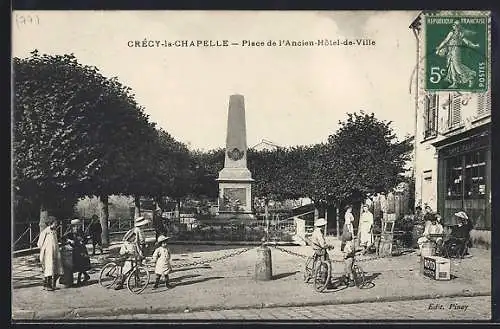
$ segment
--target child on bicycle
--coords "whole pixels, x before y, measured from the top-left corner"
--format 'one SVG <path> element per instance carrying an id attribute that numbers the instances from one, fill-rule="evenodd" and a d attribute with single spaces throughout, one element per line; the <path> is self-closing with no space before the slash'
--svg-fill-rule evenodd
<path id="1" fill-rule="evenodd" d="M 356 251 L 354 247 L 352 234 L 350 232 L 345 235 L 345 244 L 343 252 L 344 252 L 344 258 L 345 272 L 343 278 L 344 282 L 350 287 L 354 286 L 354 281 L 353 266 L 355 254 Z"/>
<path id="2" fill-rule="evenodd" d="M 142 232 L 141 227 L 148 224 L 150 220 L 148 220 L 143 217 L 139 217 L 135 219 L 134 227 L 126 233 L 122 239 L 123 244 L 120 251 L 120 255 L 122 256 L 122 260 L 121 273 L 117 284 L 114 289 L 117 290 L 123 289 L 124 284 L 126 279 L 125 274 L 129 272 L 133 268 L 132 261 L 134 260 L 139 263 L 144 259 L 145 240 Z"/>
<path id="3" fill-rule="evenodd" d="M 169 282 L 169 274 L 171 271 L 170 257 L 170 253 L 167 247 L 167 243 L 168 237 L 163 235 L 158 236 L 158 244 L 161 244 L 154 252 L 152 257 L 152 261 L 155 262 L 155 269 L 156 279 L 153 288 L 154 289 L 158 288 L 161 277 L 163 274 L 165 277 L 165 286 L 168 288 L 172 288 Z"/>
<path id="4" fill-rule="evenodd" d="M 321 218 L 316 221 L 315 226 L 316 227 L 313 232 L 310 240 L 312 247 L 314 251 L 313 260 L 313 269 L 314 269 L 317 261 L 321 259 L 321 260 L 328 261 L 329 259 L 328 252 L 327 254 L 326 249 L 334 249 L 333 245 L 328 245 L 324 237 L 324 231 L 327 223 L 324 218 Z"/>

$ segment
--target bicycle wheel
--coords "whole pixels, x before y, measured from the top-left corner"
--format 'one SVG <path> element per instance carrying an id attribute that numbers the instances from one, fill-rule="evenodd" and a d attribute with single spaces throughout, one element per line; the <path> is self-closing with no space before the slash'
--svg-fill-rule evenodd
<path id="1" fill-rule="evenodd" d="M 145 289 L 149 282 L 150 277 L 150 273 L 145 267 L 141 266 L 137 266 L 128 276 L 127 281 L 127 289 L 131 292 L 135 294 L 140 294 Z"/>
<path id="2" fill-rule="evenodd" d="M 316 267 L 314 273 L 314 288 L 317 292 L 321 292 L 324 291 L 328 284 L 329 283 L 331 274 L 330 270 L 330 266 L 329 262 L 327 262 L 321 261 L 316 264 Z"/>
<path id="3" fill-rule="evenodd" d="M 304 282 L 308 283 L 309 281 L 312 277 L 312 259 L 310 256 L 306 261 L 304 271 L 304 278 L 303 276 Z"/>
<path id="4" fill-rule="evenodd" d="M 362 288 L 365 284 L 365 277 L 364 272 L 360 266 L 355 264 L 353 267 L 354 280 L 356 285 L 358 288 Z"/>
<path id="5" fill-rule="evenodd" d="M 115 263 L 114 262 L 110 262 L 103 267 L 100 272 L 99 279 L 99 283 L 102 287 L 107 288 L 111 287 L 118 279 L 119 278 L 120 270 L 119 266 Z"/>

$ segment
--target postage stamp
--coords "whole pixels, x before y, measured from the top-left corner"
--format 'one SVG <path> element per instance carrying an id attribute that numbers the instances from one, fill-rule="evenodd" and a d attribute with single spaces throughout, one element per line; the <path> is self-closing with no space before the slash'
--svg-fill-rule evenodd
<path id="1" fill-rule="evenodd" d="M 491 94 L 492 32 L 496 14 L 485 11 L 332 11 L 24 10 L 12 11 L 12 120 L 11 305 L 13 322 L 43 321 L 108 322 L 231 322 L 356 321 L 484 321 L 494 319 L 494 270 L 492 196 L 493 187 Z"/>
<path id="2" fill-rule="evenodd" d="M 427 51 L 425 66 L 426 90 L 433 91 L 486 91 L 488 87 L 487 66 L 488 61 L 487 54 L 488 45 L 487 32 L 488 19 L 484 16 L 440 16 L 426 18 L 426 26 L 425 43 Z"/>

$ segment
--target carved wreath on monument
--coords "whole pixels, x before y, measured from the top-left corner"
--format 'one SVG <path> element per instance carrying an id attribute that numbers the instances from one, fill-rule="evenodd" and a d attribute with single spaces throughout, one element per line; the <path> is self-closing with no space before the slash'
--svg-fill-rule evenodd
<path id="1" fill-rule="evenodd" d="M 244 151 L 242 151 L 237 148 L 233 148 L 232 150 L 228 151 L 228 156 L 231 160 L 236 161 L 242 159 L 244 155 Z"/>

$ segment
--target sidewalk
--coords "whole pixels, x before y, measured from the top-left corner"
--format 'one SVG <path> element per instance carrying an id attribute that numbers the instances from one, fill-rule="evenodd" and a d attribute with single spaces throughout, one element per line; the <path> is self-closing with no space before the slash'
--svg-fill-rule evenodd
<path id="1" fill-rule="evenodd" d="M 17 265 L 13 264 L 13 290 L 12 303 L 14 319 L 84 318 L 112 315 L 154 314 L 194 311 L 255 308 L 283 306 L 326 305 L 383 301 L 412 300 L 459 296 L 486 296 L 491 294 L 491 258 L 489 250 L 471 249 L 472 257 L 461 260 L 452 260 L 452 280 L 439 282 L 423 277 L 419 273 L 420 265 L 415 254 L 359 262 L 373 283 L 367 289 L 341 288 L 318 293 L 314 291 L 312 285 L 303 283 L 303 259 L 272 248 L 273 281 L 254 281 L 253 276 L 257 251 L 252 249 L 239 255 L 204 266 L 178 268 L 170 277 L 175 287 L 169 291 L 163 287 L 153 291 L 149 286 L 141 295 L 134 295 L 125 290 L 116 291 L 102 288 L 97 283 L 100 267 L 107 261 L 102 258 L 94 258 L 90 284 L 84 287 L 62 289 L 52 292 L 42 291 L 40 271 L 36 264 L 30 263 L 29 259 L 19 260 Z M 216 258 L 240 250 L 241 246 L 192 246 L 173 245 L 172 250 L 172 264 L 175 265 Z M 301 246 L 293 247 L 282 247 L 301 254 L 312 254 L 310 247 Z M 343 264 L 334 263 L 333 273 L 343 272 Z M 337 246 L 331 258 L 340 259 Z M 24 272 L 18 269 L 24 267 Z"/>
<path id="2" fill-rule="evenodd" d="M 291 307 L 280 307 L 260 309 L 237 309 L 227 310 L 155 314 L 140 314 L 89 318 L 85 320 L 119 320 L 123 319 L 140 321 L 149 320 L 179 321 L 188 320 L 206 321 L 249 320 L 271 320 L 294 321 L 306 320 L 311 321 L 339 320 L 360 321 L 367 320 L 371 321 L 382 320 L 414 320 L 427 321 L 438 320 L 443 318 L 455 321 L 476 320 L 491 320 L 492 315 L 491 304 L 491 296 L 482 296 L 478 297 L 464 297 L 433 299 L 427 299 L 415 301 L 379 302 L 356 304 L 329 305 Z"/>

